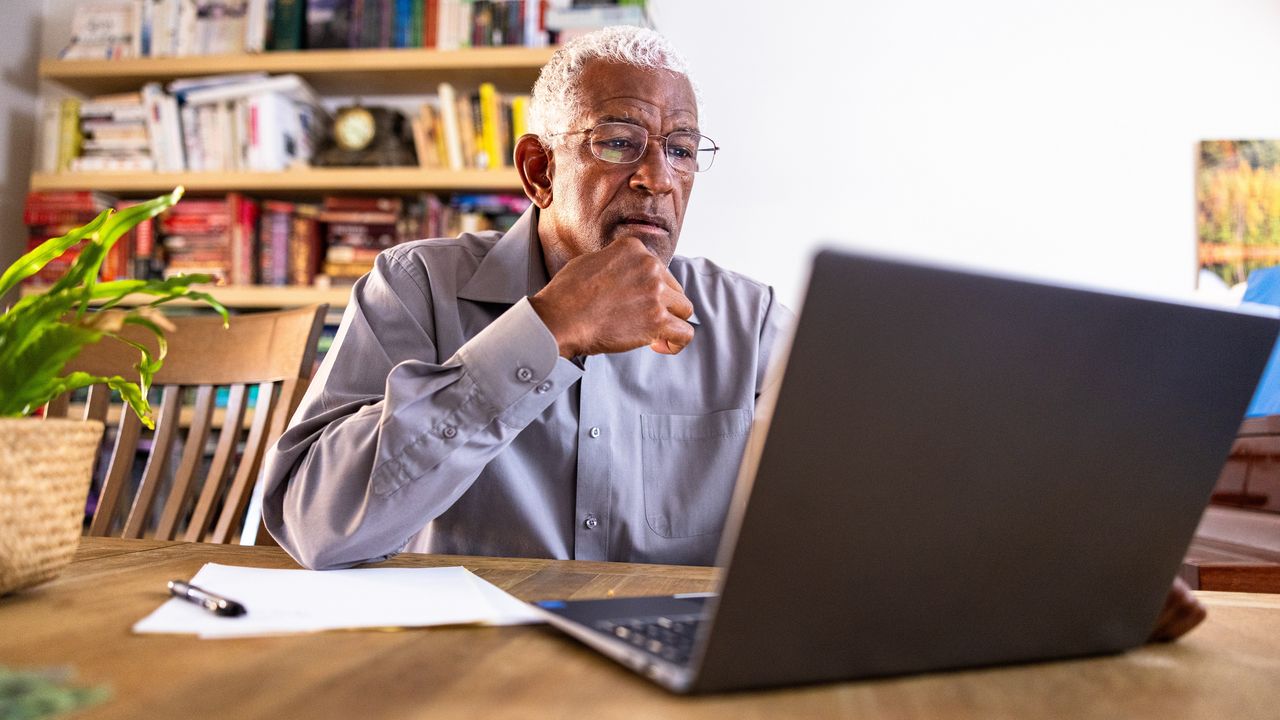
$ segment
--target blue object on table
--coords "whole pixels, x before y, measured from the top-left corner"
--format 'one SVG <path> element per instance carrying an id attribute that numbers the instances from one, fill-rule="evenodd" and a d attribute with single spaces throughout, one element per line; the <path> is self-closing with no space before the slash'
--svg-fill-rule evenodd
<path id="1" fill-rule="evenodd" d="M 1246 412 L 1246 417 L 1254 417 L 1280 414 L 1280 342 L 1278 342 L 1262 375 L 1254 395 Z M 1269 267 L 1256 270 L 1249 275 L 1243 301 L 1276 306 L 1280 306 L 1280 267 Z"/>

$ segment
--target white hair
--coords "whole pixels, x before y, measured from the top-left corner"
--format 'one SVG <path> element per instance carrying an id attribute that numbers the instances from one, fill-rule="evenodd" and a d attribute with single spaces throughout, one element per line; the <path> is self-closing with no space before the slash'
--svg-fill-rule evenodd
<path id="1" fill-rule="evenodd" d="M 697 87 L 689 77 L 687 60 L 663 36 L 651 29 L 633 26 L 611 26 L 575 38 L 558 49 L 543 68 L 533 87 L 529 108 L 528 127 L 530 132 L 541 136 L 568 131 L 583 111 L 580 80 L 583 69 L 591 60 L 625 64 L 644 69 L 669 71 L 685 76 L 693 87 L 696 101 L 701 105 Z"/>

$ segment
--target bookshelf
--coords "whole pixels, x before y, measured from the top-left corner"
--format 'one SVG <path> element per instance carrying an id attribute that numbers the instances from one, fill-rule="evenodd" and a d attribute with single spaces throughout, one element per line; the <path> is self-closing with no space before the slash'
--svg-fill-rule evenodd
<path id="1" fill-rule="evenodd" d="M 527 92 L 556 48 L 488 47 L 445 51 L 423 48 L 318 50 L 227 55 L 93 60 L 44 59 L 38 64 L 38 77 L 73 94 L 87 96 L 136 91 L 148 82 L 166 83 L 181 78 L 238 73 L 299 74 L 323 97 L 409 96 L 434 94 L 440 81 L 464 87 L 491 81 L 501 92 Z M 129 198 L 164 193 L 181 184 L 192 195 L 238 192 L 262 198 L 317 198 L 328 193 L 412 195 L 423 192 L 521 193 L 519 177 L 514 168 L 451 171 L 413 167 L 311 167 L 275 172 L 35 172 L 30 178 L 31 191 L 66 191 L 97 190 Z M 350 286 L 338 283 L 332 287 L 216 286 L 205 289 L 230 308 L 251 310 L 324 303 L 339 311 L 346 305 Z"/>
<path id="2" fill-rule="evenodd" d="M 185 77 L 248 72 L 293 73 L 303 77 L 322 95 L 354 94 L 357 89 L 361 95 L 427 93 L 436 82 L 448 81 L 458 85 L 472 85 L 484 81 L 527 91 L 536 79 L 539 70 L 550 58 L 555 48 L 494 47 L 443 51 L 416 48 L 380 49 L 320 50 L 231 55 L 123 59 L 110 61 L 45 59 L 39 63 L 38 76 L 80 93 L 95 94 L 132 91 L 151 81 L 163 82 Z"/>
<path id="3" fill-rule="evenodd" d="M 275 173 L 265 172 L 201 172 L 179 173 L 129 172 L 34 173 L 30 184 L 31 190 L 50 191 L 91 189 L 114 193 L 141 193 L 166 192 L 178 185 L 184 185 L 188 192 L 217 192 L 292 193 L 315 194 L 329 191 L 406 193 L 424 191 L 520 191 L 519 176 L 514 169 L 444 171 L 404 167 L 379 167 L 375 168 L 306 168 Z"/>

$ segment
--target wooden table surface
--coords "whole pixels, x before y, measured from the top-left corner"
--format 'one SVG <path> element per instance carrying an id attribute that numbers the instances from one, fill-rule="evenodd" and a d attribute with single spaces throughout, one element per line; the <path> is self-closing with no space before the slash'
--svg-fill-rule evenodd
<path id="1" fill-rule="evenodd" d="M 0 664 L 13 668 L 74 667 L 81 683 L 111 686 L 113 698 L 73 718 L 562 718 L 578 720 L 605 718 L 1019 718 L 1275 718 L 1280 716 L 1280 596 L 1203 592 L 1211 616 L 1202 627 L 1177 644 L 1147 647 L 1115 657 L 687 699 L 673 696 L 545 626 L 335 632 L 275 638 L 203 641 L 189 636 L 132 635 L 129 627 L 166 600 L 165 580 L 192 576 L 207 561 L 263 567 L 297 567 L 278 549 L 84 537 L 74 563 L 50 584 L 0 599 Z M 403 555 L 384 566 L 463 565 L 522 599 L 619 596 L 698 591 L 711 588 L 716 577 L 711 569 L 584 562 Z"/>

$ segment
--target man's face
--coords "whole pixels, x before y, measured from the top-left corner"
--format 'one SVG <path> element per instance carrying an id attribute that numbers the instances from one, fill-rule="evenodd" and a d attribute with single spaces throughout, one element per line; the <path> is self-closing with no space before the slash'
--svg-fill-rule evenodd
<path id="1" fill-rule="evenodd" d="M 661 139 L 651 136 L 642 159 L 630 164 L 609 163 L 593 156 L 587 142 L 587 132 L 556 139 L 550 167 L 552 190 L 550 203 L 543 211 L 538 229 L 551 271 L 557 270 L 574 257 L 602 249 L 617 238 L 637 237 L 665 263 L 674 254 L 693 181 L 693 173 L 676 171 L 666 162 Z M 668 71 L 649 71 L 623 64 L 595 61 L 586 66 L 581 76 L 582 114 L 570 130 L 584 130 L 605 122 L 624 122 L 638 125 L 656 136 L 679 130 L 698 131 L 696 98 L 688 78 Z"/>

